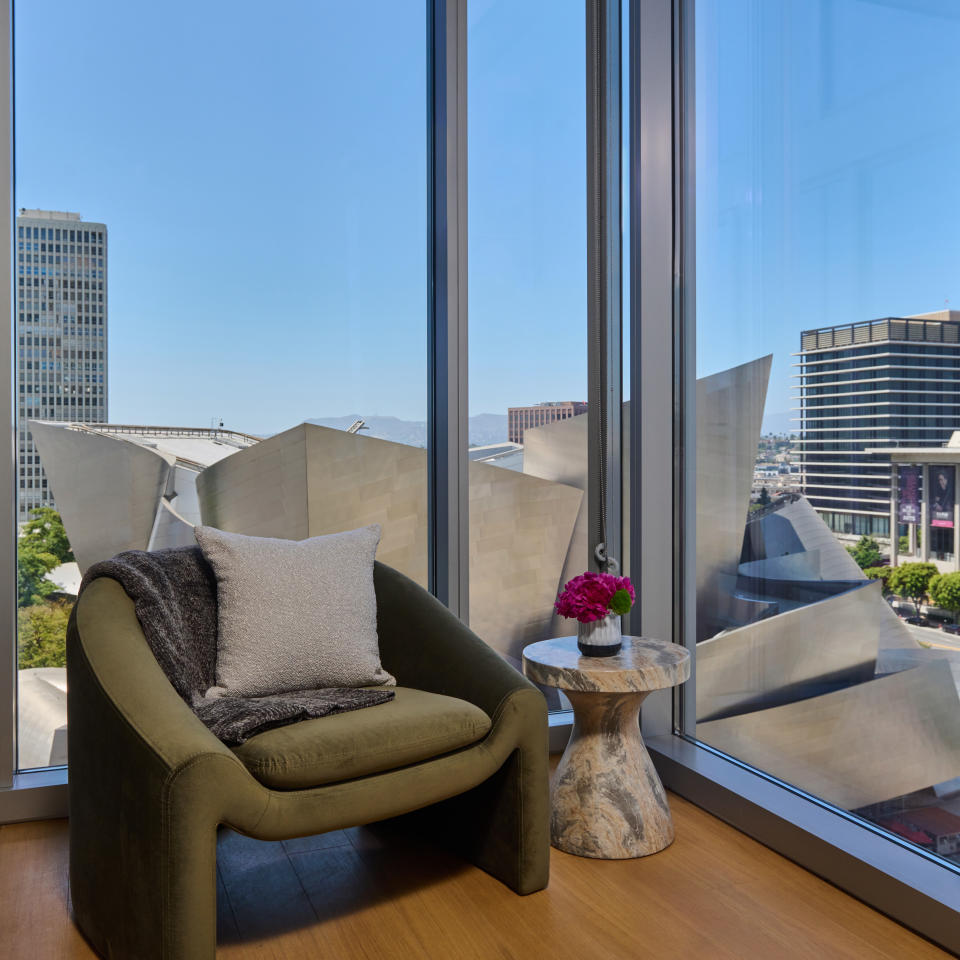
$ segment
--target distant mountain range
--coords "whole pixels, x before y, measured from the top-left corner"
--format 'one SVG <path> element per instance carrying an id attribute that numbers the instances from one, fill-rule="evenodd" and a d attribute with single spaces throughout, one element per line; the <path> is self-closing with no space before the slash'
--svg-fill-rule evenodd
<path id="1" fill-rule="evenodd" d="M 319 418 L 308 420 L 309 423 L 341 430 L 345 430 L 359 419 L 364 420 L 367 428 L 360 432 L 364 435 L 414 446 L 426 447 L 426 421 L 410 421 L 388 416 L 365 416 L 357 414 L 338 417 Z M 474 446 L 479 446 L 507 441 L 507 414 L 479 414 L 469 418 L 469 443 Z"/>

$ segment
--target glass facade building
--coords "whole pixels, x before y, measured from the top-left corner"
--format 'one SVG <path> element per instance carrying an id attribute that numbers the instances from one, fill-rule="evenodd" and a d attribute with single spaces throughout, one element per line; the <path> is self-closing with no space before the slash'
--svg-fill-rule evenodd
<path id="1" fill-rule="evenodd" d="M 904 318 L 888 318 L 802 331 L 797 378 L 800 424 L 797 444 L 803 493 L 835 534 L 857 537 L 866 535 L 889 540 L 891 479 L 888 459 L 865 452 L 876 447 L 941 447 L 960 426 L 960 311 L 944 311 Z"/>

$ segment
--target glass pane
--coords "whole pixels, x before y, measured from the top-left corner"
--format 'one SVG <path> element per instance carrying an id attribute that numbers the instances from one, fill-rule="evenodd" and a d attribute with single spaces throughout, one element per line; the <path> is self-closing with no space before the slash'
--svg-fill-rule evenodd
<path id="1" fill-rule="evenodd" d="M 469 186 L 470 624 L 482 637 L 518 666 L 523 646 L 541 639 L 575 633 L 575 624 L 554 615 L 553 604 L 561 585 L 586 568 L 586 289 L 585 50 L 583 5 L 575 2 L 518 4 L 497 0 L 469 6 L 468 37 L 469 101 Z M 551 705 L 558 705 L 556 691 L 547 691 Z"/>
<path id="2" fill-rule="evenodd" d="M 63 763 L 66 755 L 64 628 L 82 571 L 119 551 L 189 544 L 197 521 L 240 532 L 297 539 L 378 522 L 384 527 L 378 558 L 426 583 L 426 33 L 423 0 L 378 0 L 359 18 L 351 5 L 290 0 L 271 6 L 233 4 L 226 18 L 220 6 L 175 2 L 153 15 L 119 0 L 22 5 L 16 21 L 16 199 L 23 210 L 16 224 L 18 445 L 20 543 L 19 762 L 21 769 Z"/>
<path id="3" fill-rule="evenodd" d="M 696 734 L 700 739 L 941 856 L 960 862 L 960 661 L 953 592 L 960 583 L 954 479 L 960 448 L 960 311 L 954 310 L 960 243 L 960 187 L 953 158 L 960 143 L 960 112 L 952 54 L 960 40 L 960 12 L 949 3 L 761 0 L 699 0 L 696 20 L 697 584 Z M 925 618 L 903 619 L 917 602 Z M 929 585 L 934 573 L 951 589 Z"/>

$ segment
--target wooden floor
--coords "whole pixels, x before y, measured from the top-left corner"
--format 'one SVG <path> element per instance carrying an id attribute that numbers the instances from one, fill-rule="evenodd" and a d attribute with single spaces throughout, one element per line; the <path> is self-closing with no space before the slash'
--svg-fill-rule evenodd
<path id="1" fill-rule="evenodd" d="M 672 797 L 678 840 L 665 851 L 648 859 L 613 862 L 591 861 L 552 851 L 550 889 L 528 897 L 516 896 L 488 875 L 447 855 L 389 830 L 361 828 L 294 841 L 263 843 L 223 830 L 219 851 L 219 957 L 231 960 L 321 958 L 328 960 L 492 960 L 630 958 L 785 960 L 789 958 L 899 960 L 948 956 L 934 946 L 681 799 Z M 3 957 L 54 960 L 94 957 L 70 921 L 66 820 L 0 826 L 0 953 Z"/>

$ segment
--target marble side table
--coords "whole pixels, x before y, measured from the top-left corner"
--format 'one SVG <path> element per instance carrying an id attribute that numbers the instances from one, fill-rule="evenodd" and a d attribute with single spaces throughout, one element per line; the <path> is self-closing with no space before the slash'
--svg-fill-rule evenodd
<path id="1" fill-rule="evenodd" d="M 574 636 L 547 640 L 530 645 L 523 650 L 523 673 L 535 683 L 561 688 L 574 706 L 573 732 L 552 780 L 551 842 L 557 849 L 581 856 L 605 859 L 635 858 L 657 853 L 674 840 L 674 828 L 665 792 L 642 739 L 638 721 L 641 703 L 651 691 L 677 685 L 690 677 L 689 651 L 678 645 L 648 638 L 624 636 L 622 650 L 615 656 L 601 658 L 581 656 Z"/>

